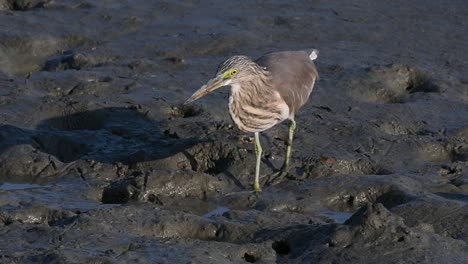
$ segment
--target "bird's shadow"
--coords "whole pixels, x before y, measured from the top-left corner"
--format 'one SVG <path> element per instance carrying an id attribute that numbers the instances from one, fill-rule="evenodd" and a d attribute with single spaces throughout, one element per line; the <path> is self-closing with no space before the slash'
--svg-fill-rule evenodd
<path id="1" fill-rule="evenodd" d="M 24 165 L 32 163 L 44 153 L 63 163 L 68 164 L 81 160 L 95 161 L 107 164 L 115 164 L 119 163 L 132 167 L 136 164 L 147 161 L 155 161 L 169 158 L 179 153 L 185 157 L 190 164 L 192 170 L 215 175 L 221 172 L 241 189 L 246 189 L 245 185 L 236 174 L 238 169 L 231 170 L 231 165 L 236 162 L 226 151 L 221 151 L 219 155 L 215 155 L 206 158 L 211 167 L 203 168 L 204 161 L 196 160 L 193 151 L 189 150 L 196 145 L 214 141 L 212 139 L 192 137 L 188 138 L 175 137 L 168 131 L 162 131 L 160 125 L 162 121 L 155 118 L 149 118 L 148 115 L 135 109 L 120 107 L 101 108 L 103 109 L 79 111 L 42 120 L 34 129 L 21 128 L 11 125 L 0 125 L 0 156 L 7 152 L 10 156 L 6 161 Z M 29 149 L 13 152 L 8 152 L 9 149 L 20 145 L 30 145 Z M 262 159 L 266 166 L 275 171 L 274 166 L 268 159 Z M 3 169 L 0 173 L 0 181 L 10 179 Z M 24 181 L 19 178 L 14 181 Z M 30 178 L 25 176 L 28 183 Z M 265 144 L 272 143 L 267 140 Z"/>
<path id="2" fill-rule="evenodd" d="M 81 159 L 113 164 L 118 162 L 128 165 L 139 162 L 162 159 L 173 155 L 205 140 L 195 138 L 183 139 L 173 138 L 161 131 L 157 121 L 150 119 L 146 114 L 133 109 L 118 107 L 112 107 L 73 113 L 46 119 L 39 123 L 35 129 L 26 129 L 8 125 L 0 125 L 0 155 L 14 145 L 29 144 L 41 152 L 55 156 L 59 160 L 66 163 Z"/>

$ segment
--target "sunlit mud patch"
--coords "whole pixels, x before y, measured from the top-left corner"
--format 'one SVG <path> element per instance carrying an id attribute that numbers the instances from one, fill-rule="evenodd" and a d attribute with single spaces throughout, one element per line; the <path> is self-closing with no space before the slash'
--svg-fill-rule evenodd
<path id="1" fill-rule="evenodd" d="M 66 210 L 58 207 L 46 205 L 36 204 L 24 204 L 20 206 L 8 206 L 0 207 L 0 217 L 5 225 L 16 223 L 27 224 L 46 224 L 50 226 L 64 225 L 74 220 L 76 214 L 69 210 Z"/>
<path id="2" fill-rule="evenodd" d="M 334 209 L 343 210 L 352 210 L 359 207 L 368 202 L 377 202 L 382 203 L 385 207 L 390 208 L 394 207 L 401 204 L 408 202 L 414 198 L 410 195 L 403 192 L 399 190 L 391 189 L 387 190 L 376 188 L 377 189 L 371 188 L 371 189 L 360 191 L 362 192 L 348 193 L 343 195 L 331 204 Z"/>
<path id="3" fill-rule="evenodd" d="M 0 67 L 1 71 L 8 75 L 24 75 L 41 70 L 48 59 L 60 50 L 84 45 L 93 41 L 83 36 L 53 36 L 46 34 L 33 37 L 27 35 L 23 36 L 2 34 L 0 40 Z"/>
<path id="4" fill-rule="evenodd" d="M 432 196 L 431 198 L 421 198 L 406 204 L 401 205 L 392 209 L 392 211 L 405 219 L 405 223 L 410 226 L 428 230 L 430 232 L 435 232 L 444 236 L 457 239 L 466 239 L 468 236 L 468 230 L 466 227 L 466 222 L 468 218 L 468 212 L 466 209 L 466 199 L 464 204 L 460 200 L 444 199 L 437 198 Z"/>
<path id="5" fill-rule="evenodd" d="M 369 175 L 387 175 L 392 173 L 392 172 L 381 166 L 374 161 L 366 157 L 364 157 L 353 159 L 338 159 L 331 157 L 320 156 L 322 157 L 315 157 L 303 159 L 302 164 L 300 167 L 301 178 L 318 178 L 336 175 L 346 175 L 350 174 Z"/>
<path id="6" fill-rule="evenodd" d="M 450 140 L 450 142 L 447 147 L 450 151 L 452 155 L 452 161 L 457 162 L 457 161 L 464 162 L 468 161 L 468 127 L 464 127 L 453 136 Z"/>
<path id="7" fill-rule="evenodd" d="M 348 183 L 343 183 L 343 186 L 335 186 L 343 191 L 337 192 L 329 196 L 326 200 L 327 207 L 334 211 L 345 212 L 351 212 L 367 203 L 381 203 L 387 208 L 392 208 L 399 205 L 407 203 L 415 199 L 416 195 L 414 193 L 419 188 L 413 181 L 407 178 L 399 177 L 384 179 L 382 178 L 377 180 L 373 183 L 368 183 L 363 186 L 363 184 L 355 181 L 363 176 L 359 176 Z M 383 176 L 387 178 L 392 176 Z"/>
<path id="8" fill-rule="evenodd" d="M 351 95 L 359 101 L 390 103 L 401 103 L 405 101 L 410 94 L 420 92 L 426 93 L 433 92 L 439 92 L 439 89 L 429 74 L 418 69 L 403 65 L 395 64 L 375 67 L 367 69 L 364 75 L 351 81 Z"/>
<path id="9" fill-rule="evenodd" d="M 138 201 L 152 203 L 154 204 L 168 206 L 178 199 L 197 199 L 202 200 L 211 195 L 220 191 L 226 183 L 206 174 L 201 174 L 190 171 L 178 171 L 161 169 L 148 172 L 143 175 L 129 176 L 123 179 L 117 180 L 111 183 L 103 189 L 102 203 L 126 203 L 130 201 Z"/>
<path id="10" fill-rule="evenodd" d="M 0 181 L 23 182 L 27 183 L 41 181 L 47 179 L 56 173 L 56 167 L 61 166 L 61 162 L 52 156 L 39 151 L 35 148 L 28 144 L 22 144 L 9 147 L 8 149 L 0 151 Z"/>
<path id="11" fill-rule="evenodd" d="M 434 143 L 429 143 L 422 146 L 419 151 L 419 154 L 422 159 L 432 162 L 437 162 L 450 161 L 454 159 L 454 154 L 455 152 L 449 149 L 448 148 L 446 144 Z"/>
<path id="12" fill-rule="evenodd" d="M 222 143 L 218 142 L 211 142 L 199 144 L 192 148 L 189 152 L 193 154 L 193 165 L 192 167 L 195 171 L 208 173 L 209 174 L 215 175 L 219 173 L 224 172 L 230 168 L 230 166 L 236 163 L 241 163 L 244 159 L 245 151 L 241 151 L 235 146 L 231 144 Z"/>
<path id="13" fill-rule="evenodd" d="M 416 134 L 418 130 L 418 126 L 417 125 L 413 123 L 409 124 L 404 124 L 392 121 L 388 121 L 390 122 L 382 122 L 377 125 L 379 126 L 380 130 L 387 134 L 392 135 L 398 136 L 399 135 L 414 135 Z"/>

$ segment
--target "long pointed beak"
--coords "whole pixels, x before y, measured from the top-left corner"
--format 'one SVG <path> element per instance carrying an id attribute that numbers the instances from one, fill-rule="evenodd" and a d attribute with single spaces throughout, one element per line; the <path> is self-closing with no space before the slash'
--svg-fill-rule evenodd
<path id="1" fill-rule="evenodd" d="M 220 87 L 224 86 L 225 80 L 218 76 L 210 80 L 192 95 L 184 104 L 190 103 L 198 99 L 215 90 Z"/>

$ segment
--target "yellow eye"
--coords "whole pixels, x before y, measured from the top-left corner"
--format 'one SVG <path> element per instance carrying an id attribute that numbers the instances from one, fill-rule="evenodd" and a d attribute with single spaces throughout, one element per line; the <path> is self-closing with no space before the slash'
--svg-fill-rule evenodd
<path id="1" fill-rule="evenodd" d="M 233 69 L 225 71 L 222 75 L 223 78 L 230 78 L 237 74 L 238 72 L 238 70 L 236 69 Z"/>

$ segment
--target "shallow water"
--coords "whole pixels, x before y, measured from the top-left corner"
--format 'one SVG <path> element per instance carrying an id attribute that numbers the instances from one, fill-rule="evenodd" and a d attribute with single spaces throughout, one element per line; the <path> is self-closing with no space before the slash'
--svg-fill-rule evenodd
<path id="1" fill-rule="evenodd" d="M 215 209 L 203 215 L 204 218 L 210 218 L 214 216 L 221 216 L 225 213 L 230 211 L 230 209 L 226 207 L 220 206 Z"/>
<path id="2" fill-rule="evenodd" d="M 22 190 L 36 188 L 41 188 L 42 186 L 37 184 L 19 183 L 2 183 L 0 186 L 0 190 L 6 191 L 17 190 Z"/>
<path id="3" fill-rule="evenodd" d="M 325 209 L 320 212 L 323 214 L 323 215 L 332 219 L 337 223 L 342 224 L 347 220 L 353 215 L 353 213 L 347 212 L 332 211 L 332 210 Z"/>

